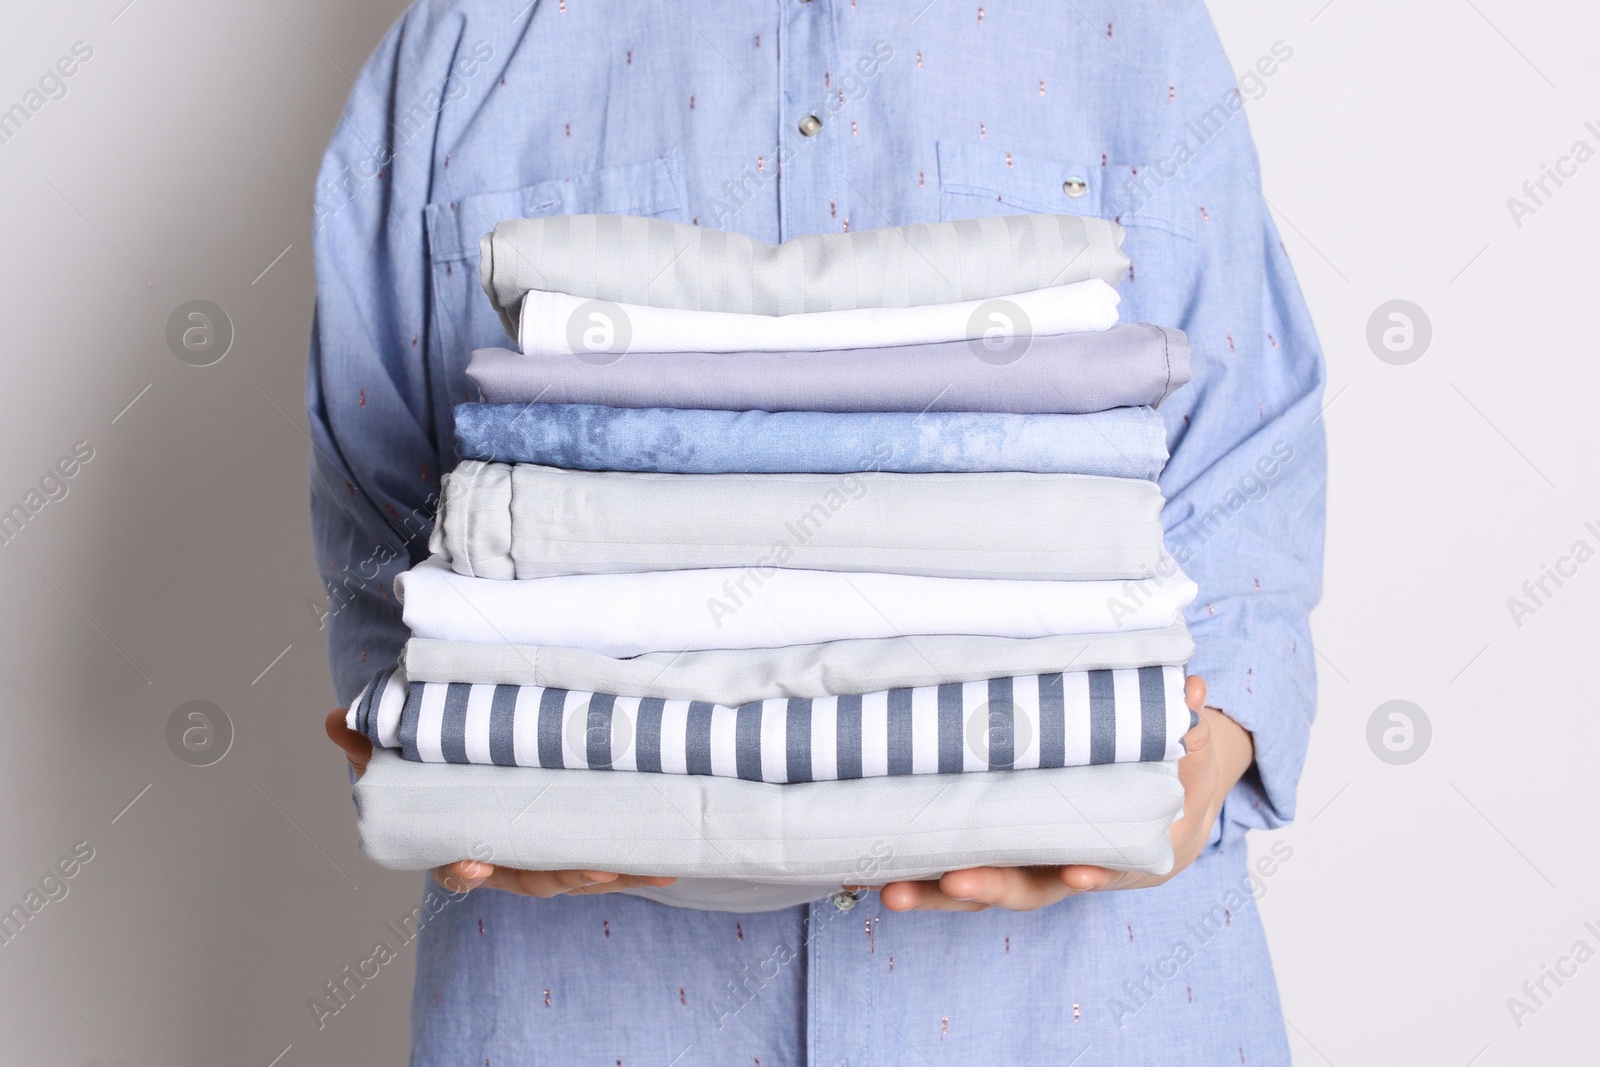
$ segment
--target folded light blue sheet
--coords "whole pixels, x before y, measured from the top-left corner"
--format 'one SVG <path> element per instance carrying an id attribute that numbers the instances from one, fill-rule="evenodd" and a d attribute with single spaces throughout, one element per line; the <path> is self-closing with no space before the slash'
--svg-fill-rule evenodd
<path id="1" fill-rule="evenodd" d="M 532 463 L 571 469 L 693 474 L 737 473 L 960 472 L 1073 473 L 1144 479 L 1157 478 L 1167 458 L 1163 419 L 1150 407 L 1130 407 L 1077 415 L 1022 415 L 958 412 L 778 412 L 606 407 L 580 404 L 467 404 L 455 408 L 457 448 L 460 458 L 509 463 Z"/>

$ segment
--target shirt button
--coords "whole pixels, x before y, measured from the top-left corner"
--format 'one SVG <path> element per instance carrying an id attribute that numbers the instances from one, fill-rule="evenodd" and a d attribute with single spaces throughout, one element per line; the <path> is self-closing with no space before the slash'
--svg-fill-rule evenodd
<path id="1" fill-rule="evenodd" d="M 1069 197 L 1074 199 L 1081 198 L 1087 192 L 1087 183 L 1083 179 L 1074 177 L 1065 181 L 1063 185 L 1063 191 Z"/>
<path id="2" fill-rule="evenodd" d="M 799 130 L 805 137 L 811 137 L 819 132 L 823 124 L 820 118 L 812 114 L 808 114 L 799 123 Z"/>
<path id="3" fill-rule="evenodd" d="M 834 907 L 841 912 L 851 910 L 858 901 L 856 894 L 850 891 L 842 890 L 832 896 L 831 901 Z"/>

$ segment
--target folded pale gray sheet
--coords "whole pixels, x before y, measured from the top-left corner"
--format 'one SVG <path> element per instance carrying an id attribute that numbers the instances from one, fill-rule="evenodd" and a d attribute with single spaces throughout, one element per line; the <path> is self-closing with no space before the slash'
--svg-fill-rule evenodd
<path id="1" fill-rule="evenodd" d="M 1111 764 L 1089 767 L 779 785 L 700 776 L 413 763 L 380 749 L 354 788 L 362 851 L 391 869 L 426 869 L 469 857 L 507 866 L 535 870 L 586 869 L 683 878 L 676 887 L 639 893 L 668 904 L 711 910 L 768 910 L 820 898 L 844 885 L 926 878 L 964 867 L 1083 864 L 1162 874 L 1173 862 L 1168 828 L 1182 811 L 1183 793 L 1173 763 Z"/>
<path id="2" fill-rule="evenodd" d="M 1162 494 L 1154 481 L 1067 474 L 1000 473 L 684 474 L 600 472 L 467 460 L 445 475 L 431 547 L 460 575 L 496 579 L 726 567 L 765 567 L 914 574 L 940 577 L 1051 580 L 1134 579 L 1157 571 L 1163 555 Z"/>
<path id="3" fill-rule="evenodd" d="M 475 351 L 466 371 L 486 401 L 605 405 L 610 407 L 790 411 L 983 412 L 1029 414 L 1082 414 L 1129 406 L 1155 406 L 1191 379 L 1190 348 L 1182 332 L 1146 324 L 1129 324 L 1102 331 L 1085 331 L 1037 337 L 1005 363 L 984 360 L 968 341 L 813 352 L 713 353 L 627 353 L 608 364 L 570 354 L 528 355 L 504 348 Z"/>
<path id="4" fill-rule="evenodd" d="M 773 246 L 743 235 L 656 219 L 611 215 L 573 215 L 501 221 L 481 241 L 481 281 L 509 336 L 515 338 L 522 299 L 529 290 L 557 292 L 590 299 L 677 309 L 780 315 L 808 312 L 916 306 L 1000 297 L 1097 278 L 1116 286 L 1130 263 L 1121 249 L 1123 230 L 1118 224 L 1095 217 L 1038 214 L 1008 216 L 801 237 Z"/>
<path id="5" fill-rule="evenodd" d="M 709 694 L 732 704 L 786 697 L 806 698 L 973 681 L 991 677 L 1073 670 L 1112 670 L 1187 663 L 1195 646 L 1182 619 L 1163 629 L 1021 639 L 974 636 L 912 636 L 766 648 L 647 654 L 631 658 L 616 658 L 581 649 L 496 643 L 460 642 L 413 638 L 403 648 L 401 663 L 410 680 L 539 686 L 577 691 L 622 692 L 649 698 L 698 700 Z"/>

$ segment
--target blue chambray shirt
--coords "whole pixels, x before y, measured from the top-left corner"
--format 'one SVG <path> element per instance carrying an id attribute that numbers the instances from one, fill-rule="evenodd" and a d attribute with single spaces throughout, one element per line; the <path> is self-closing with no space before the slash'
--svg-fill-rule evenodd
<path id="1" fill-rule="evenodd" d="M 1122 286 L 1122 319 L 1181 326 L 1194 344 L 1194 380 L 1163 405 L 1172 457 L 1163 477 L 1169 547 L 1202 590 L 1188 615 L 1211 700 L 1254 733 L 1258 764 L 1229 798 L 1210 847 L 1191 868 L 1160 889 L 1082 896 L 1033 913 L 888 914 L 871 894 L 847 909 L 830 902 L 762 915 L 698 914 L 616 895 L 541 901 L 481 890 L 447 906 L 421 936 L 412 1020 L 415 1064 L 975 1064 L 1282 1064 L 1289 1059 L 1272 973 L 1245 863 L 1244 832 L 1291 819 L 1316 693 L 1307 615 L 1319 595 L 1324 515 L 1323 368 L 1313 328 L 1262 195 L 1244 107 L 1294 55 L 1279 44 L 1242 78 L 1230 68 L 1201 2 L 783 0 L 740 5 L 702 0 L 421 0 L 386 37 L 360 76 L 320 173 L 314 201 L 318 295 L 308 380 L 315 548 L 331 596 L 326 621 L 336 692 L 347 702 L 405 641 L 391 579 L 424 555 L 441 469 L 452 464 L 451 405 L 473 397 L 463 370 L 472 349 L 505 342 L 479 281 L 478 238 L 500 219 L 558 213 L 630 213 L 734 230 L 771 242 L 806 234 L 1023 212 L 1076 212 L 1121 218 L 1133 266 Z"/>

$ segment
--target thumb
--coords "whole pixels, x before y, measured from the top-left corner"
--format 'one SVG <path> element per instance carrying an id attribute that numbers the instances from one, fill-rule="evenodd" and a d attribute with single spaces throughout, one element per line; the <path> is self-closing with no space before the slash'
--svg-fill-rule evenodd
<path id="1" fill-rule="evenodd" d="M 329 713 L 325 721 L 325 731 L 330 739 L 344 752 L 349 763 L 358 778 L 363 774 L 372 756 L 373 746 L 371 740 L 358 732 L 349 728 L 346 724 L 347 709 L 335 709 Z"/>
<path id="2" fill-rule="evenodd" d="M 1178 762 L 1178 775 L 1185 792 L 1184 818 L 1201 817 L 1215 794 L 1220 773 L 1212 747 L 1211 719 L 1202 711 L 1199 722 L 1184 736 L 1185 754 Z"/>

